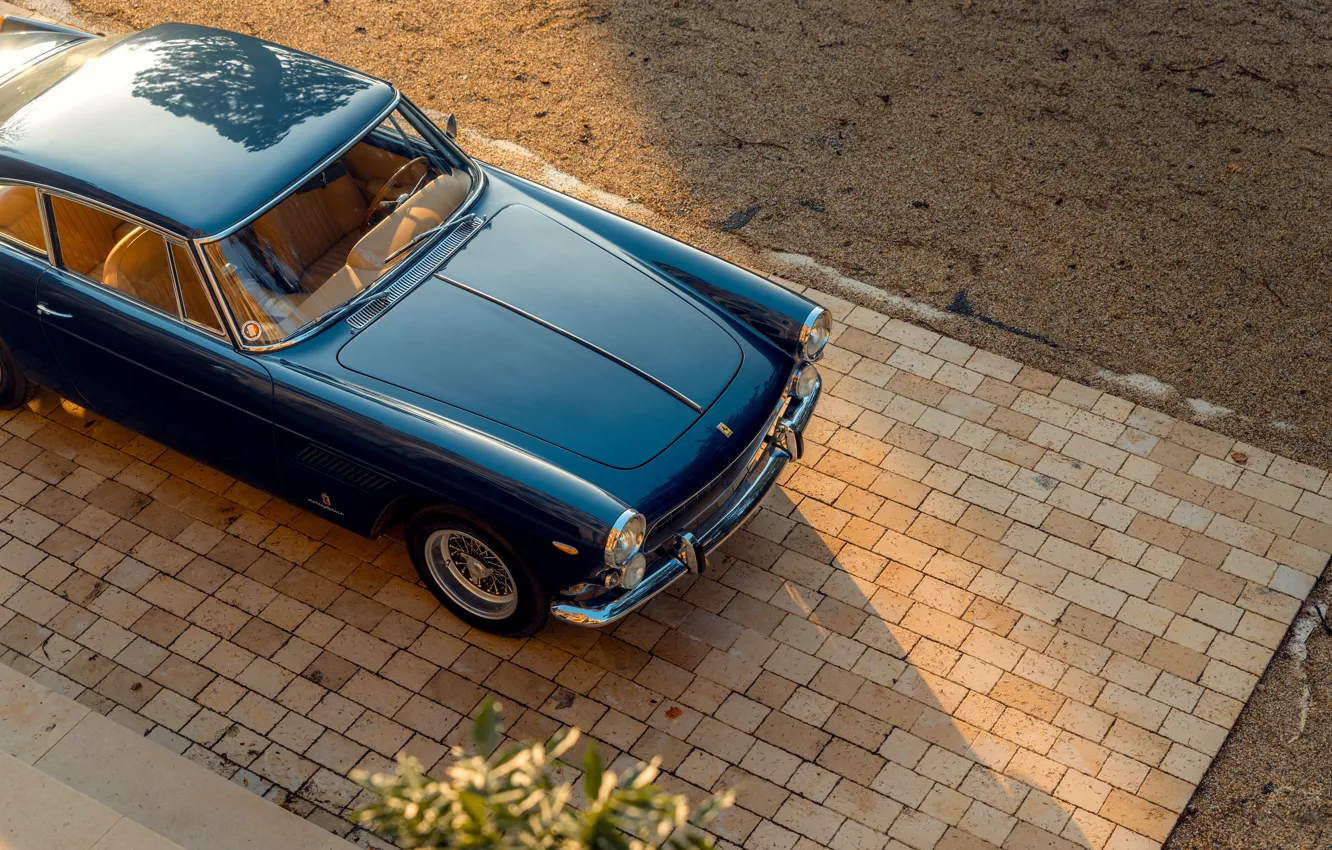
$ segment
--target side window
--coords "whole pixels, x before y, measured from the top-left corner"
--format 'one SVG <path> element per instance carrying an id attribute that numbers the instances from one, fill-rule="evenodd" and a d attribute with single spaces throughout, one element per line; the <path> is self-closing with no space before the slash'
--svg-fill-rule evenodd
<path id="1" fill-rule="evenodd" d="M 60 265 L 175 317 L 179 312 L 165 239 L 160 234 L 89 206 L 53 195 L 51 201 Z"/>
<path id="2" fill-rule="evenodd" d="M 185 317 L 190 321 L 220 333 L 222 329 L 219 319 L 192 258 L 183 246 L 172 243 L 170 249 L 180 291 Z"/>
<path id="3" fill-rule="evenodd" d="M 0 236 L 43 254 L 47 252 L 47 241 L 41 218 L 38 196 L 36 190 L 30 187 L 0 184 Z"/>

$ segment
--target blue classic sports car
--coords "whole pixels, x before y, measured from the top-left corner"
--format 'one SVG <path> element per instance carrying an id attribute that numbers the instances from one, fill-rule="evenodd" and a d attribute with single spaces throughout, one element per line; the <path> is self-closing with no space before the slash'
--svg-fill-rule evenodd
<path id="1" fill-rule="evenodd" d="M 706 556 L 754 511 L 790 459 L 797 457 L 822 384 L 815 366 L 832 330 L 824 309 L 743 269 L 614 215 L 472 159 L 455 143 L 453 120 L 442 131 L 391 85 L 331 62 L 246 36 L 198 26 L 169 25 L 107 38 L 11 16 L 0 33 L 0 404 L 22 406 L 39 384 L 230 475 L 361 534 L 375 536 L 400 522 L 422 580 L 450 611 L 477 628 L 505 635 L 530 635 L 553 617 L 592 626 L 614 622 L 687 573 L 706 569 Z"/>

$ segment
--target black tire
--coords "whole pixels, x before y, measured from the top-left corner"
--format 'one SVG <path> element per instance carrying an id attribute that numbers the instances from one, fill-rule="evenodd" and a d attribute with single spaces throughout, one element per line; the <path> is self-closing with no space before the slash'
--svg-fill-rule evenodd
<path id="1" fill-rule="evenodd" d="M 410 555 L 424 583 L 450 612 L 473 627 L 505 637 L 525 637 L 535 633 L 546 625 L 550 610 L 550 596 L 516 552 L 501 536 L 482 523 L 440 506 L 417 511 L 405 524 L 406 540 Z M 511 597 L 503 592 L 506 587 L 513 589 Z M 480 574 L 479 580 L 472 578 L 474 571 Z"/>
<path id="2" fill-rule="evenodd" d="M 0 340 L 0 409 L 15 409 L 23 406 L 36 395 L 40 387 L 26 378 L 21 367 L 6 345 Z"/>

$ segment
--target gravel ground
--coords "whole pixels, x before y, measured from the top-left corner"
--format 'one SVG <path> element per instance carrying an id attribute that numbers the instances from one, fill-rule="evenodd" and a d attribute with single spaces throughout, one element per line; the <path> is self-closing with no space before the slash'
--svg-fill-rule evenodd
<path id="1" fill-rule="evenodd" d="M 1167 850 L 1325 850 L 1332 845 L 1332 625 L 1325 629 L 1312 607 L 1320 604 L 1332 624 L 1332 584 L 1325 578 L 1310 596 L 1309 603 L 1251 697 L 1235 727 L 1166 845 Z M 1307 716 L 1301 730 L 1301 712 L 1307 704 Z M 1303 647 L 1303 655 L 1293 651 L 1292 643 Z"/>
<path id="2" fill-rule="evenodd" d="M 244 0 L 76 0 L 73 14 L 110 30 L 180 20 L 228 27 L 325 55 L 397 82 L 418 104 L 457 114 L 465 128 L 483 137 L 515 141 L 564 172 L 637 203 L 627 214 L 715 252 L 847 294 L 824 276 L 773 264 L 769 251 L 796 252 L 888 293 L 973 317 L 934 316 L 925 321 L 943 332 L 1093 384 L 1100 369 L 1153 376 L 1179 390 L 1167 398 L 1115 385 L 1115 391 L 1185 416 L 1187 396 L 1235 410 L 1208 425 L 1319 466 L 1331 466 L 1332 261 L 1331 5 L 1295 2 L 1134 0 L 1118 4 L 1015 2 L 914 3 L 909 0 L 544 0 L 255 2 Z M 1332 838 L 1332 637 L 1316 629 L 1302 664 L 1284 654 L 1272 665 L 1168 847 L 1327 847 Z M 540 179 L 541 162 L 489 146 L 482 154 Z M 1311 687 L 1307 728 L 1294 738 L 1305 683 Z M 1313 598 L 1332 600 L 1326 579 Z"/>

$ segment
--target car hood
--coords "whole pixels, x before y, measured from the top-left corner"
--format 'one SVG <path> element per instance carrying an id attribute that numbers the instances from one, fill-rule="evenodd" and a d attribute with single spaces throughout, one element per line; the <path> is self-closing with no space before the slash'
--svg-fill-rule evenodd
<path id="1" fill-rule="evenodd" d="M 492 420 L 607 466 L 629 469 L 645 464 L 682 435 L 727 387 L 741 365 L 742 351 L 728 329 L 680 292 L 531 207 L 516 204 L 502 209 L 445 265 L 342 347 L 337 359 L 345 368 Z"/>

